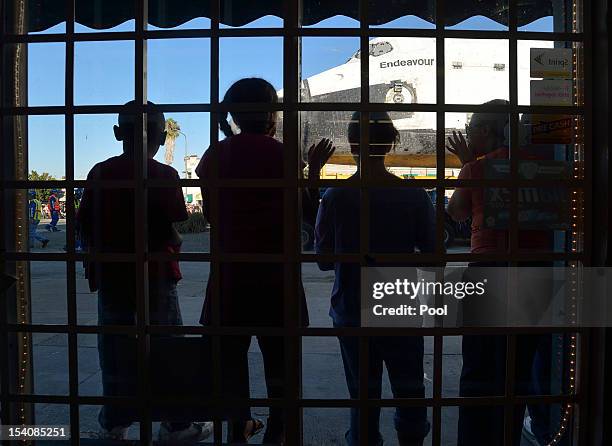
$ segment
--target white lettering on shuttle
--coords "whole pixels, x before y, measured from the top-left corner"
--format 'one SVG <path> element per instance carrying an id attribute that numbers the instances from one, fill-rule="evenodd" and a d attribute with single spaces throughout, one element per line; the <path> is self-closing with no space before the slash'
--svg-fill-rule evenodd
<path id="1" fill-rule="evenodd" d="M 434 59 L 432 58 L 424 59 L 426 58 L 421 58 L 417 59 L 396 60 L 391 62 L 380 62 L 380 68 L 389 68 L 403 66 L 430 66 L 434 64 Z"/>

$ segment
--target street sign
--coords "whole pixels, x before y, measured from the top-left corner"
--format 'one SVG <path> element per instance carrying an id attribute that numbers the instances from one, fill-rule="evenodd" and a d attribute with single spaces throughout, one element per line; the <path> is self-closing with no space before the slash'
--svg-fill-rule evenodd
<path id="1" fill-rule="evenodd" d="M 531 80 L 531 99 L 530 104 L 533 105 L 560 106 L 569 106 L 573 105 L 573 94 L 572 81 L 568 80 L 555 79 L 551 80 L 547 79 L 545 80 Z"/>
<path id="2" fill-rule="evenodd" d="M 572 79 L 572 48 L 530 48 L 530 76 L 534 78 Z"/>

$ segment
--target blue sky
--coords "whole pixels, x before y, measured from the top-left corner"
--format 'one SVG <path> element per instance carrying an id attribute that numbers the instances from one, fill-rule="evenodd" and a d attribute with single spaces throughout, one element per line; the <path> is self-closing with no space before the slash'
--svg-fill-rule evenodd
<path id="1" fill-rule="evenodd" d="M 162 39 L 148 42 L 148 95 L 150 100 L 157 103 L 207 103 L 210 97 L 210 45 L 208 39 Z M 111 104 L 122 104 L 134 98 L 134 43 L 129 41 L 109 42 L 76 42 L 75 47 L 75 65 L 74 96 L 76 105 Z M 268 80 L 278 89 L 282 89 L 282 72 L 283 66 L 282 37 L 220 38 L 219 88 L 221 97 L 233 82 L 245 76 L 259 76 Z M 28 45 L 28 105 L 64 105 L 64 83 L 65 47 L 63 43 L 36 43 Z M 112 127 L 116 122 L 116 115 L 77 115 L 75 119 L 75 178 L 83 178 L 95 163 L 121 152 L 121 145 L 114 139 Z M 59 178 L 65 174 L 64 161 L 64 116 L 30 116 L 28 122 L 29 162 L 30 170 L 45 171 Z M 303 77 L 307 77 L 344 63 L 359 48 L 359 39 L 353 37 L 303 38 L 302 47 Z M 171 117 L 178 121 L 187 138 L 182 136 L 176 143 L 174 167 L 181 172 L 183 153 L 202 155 L 209 142 L 209 113 L 167 113 L 166 118 Z M 507 30 L 506 26 L 477 15 L 449 29 Z M 432 28 L 434 25 L 415 17 L 403 17 L 382 26 L 396 28 Z M 358 27 L 358 21 L 342 16 L 337 16 L 318 23 L 314 27 Z M 552 31 L 552 17 L 546 17 L 520 29 L 526 31 Z M 283 20 L 268 15 L 245 27 L 281 27 Z M 181 29 L 210 27 L 208 19 L 199 18 L 180 26 Z M 132 20 L 113 28 L 113 31 L 131 31 L 135 28 Z M 65 24 L 59 24 L 45 32 L 61 32 L 65 30 Z M 93 31 L 77 24 L 75 31 Z M 156 158 L 163 161 L 163 146 Z"/>

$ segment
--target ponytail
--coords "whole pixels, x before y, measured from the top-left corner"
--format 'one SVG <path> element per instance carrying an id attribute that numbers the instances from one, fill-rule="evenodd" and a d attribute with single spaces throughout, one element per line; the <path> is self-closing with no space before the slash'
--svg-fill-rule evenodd
<path id="1" fill-rule="evenodd" d="M 220 128 L 226 137 L 230 137 L 234 135 L 234 134 L 230 125 L 228 121 L 228 112 L 226 111 L 222 112 L 220 117 L 219 124 Z"/>

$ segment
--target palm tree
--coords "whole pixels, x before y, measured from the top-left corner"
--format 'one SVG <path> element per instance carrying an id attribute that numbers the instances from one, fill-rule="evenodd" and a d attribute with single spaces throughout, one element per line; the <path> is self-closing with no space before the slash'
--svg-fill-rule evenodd
<path id="1" fill-rule="evenodd" d="M 181 132 L 180 126 L 177 121 L 172 118 L 168 118 L 165 122 L 165 130 L 167 134 L 165 145 L 165 162 L 169 165 L 173 163 L 174 157 L 175 141 L 179 136 Z"/>

